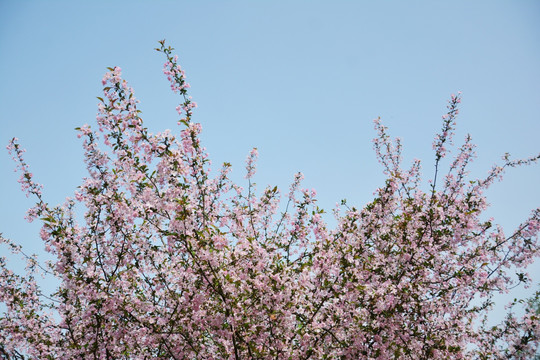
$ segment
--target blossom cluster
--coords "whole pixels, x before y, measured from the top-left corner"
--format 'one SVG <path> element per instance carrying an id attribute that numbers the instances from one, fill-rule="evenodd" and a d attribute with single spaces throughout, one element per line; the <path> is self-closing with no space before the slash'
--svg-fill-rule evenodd
<path id="1" fill-rule="evenodd" d="M 173 48 L 165 46 L 165 41 L 163 40 L 159 42 L 161 46 L 160 48 L 156 48 L 157 51 L 162 52 L 166 55 L 167 59 L 163 67 L 163 71 L 170 83 L 171 89 L 173 92 L 181 94 L 183 98 L 183 103 L 177 106 L 176 110 L 179 115 L 185 114 L 185 117 L 179 121 L 189 122 L 191 118 L 193 109 L 197 107 L 197 103 L 192 101 L 192 97 L 187 95 L 187 91 L 190 87 L 190 84 L 186 82 L 185 76 L 185 72 L 178 63 L 178 55 L 172 55 Z"/>
<path id="2" fill-rule="evenodd" d="M 301 189 L 303 174 L 297 173 L 281 207 L 282 196 L 276 186 L 259 191 L 251 180 L 255 176 L 257 149 L 252 150 L 246 161 L 247 190 L 228 179 L 231 165 L 227 163 L 215 174 L 210 171 L 208 156 L 200 142 L 201 125 L 190 121 L 195 104 L 187 94 L 188 86 L 171 48 L 162 43 L 158 50 L 166 55 L 165 75 L 184 101 L 180 108 L 184 116 L 178 136 L 169 131 L 151 135 L 143 125 L 136 99 L 118 67 L 110 68 L 103 80 L 104 91 L 98 106 L 97 129 L 85 125 L 78 129 L 83 145 L 88 174 L 72 199 L 54 209 L 43 201 L 40 186 L 33 180 L 16 139 L 9 146 L 18 165 L 24 190 L 38 199 L 34 215 L 42 220 L 41 238 L 54 261 L 43 266 L 28 255 L 28 273 L 22 276 L 8 269 L 7 258 L 0 258 L 0 358 L 5 359 L 466 359 L 530 359 L 539 343 L 538 298 L 511 303 L 506 318 L 495 326 L 488 322 L 495 296 L 532 281 L 526 269 L 539 255 L 540 208 L 535 210 L 510 234 L 481 215 L 488 205 L 484 192 L 507 168 L 534 163 L 539 157 L 515 161 L 506 156 L 502 165 L 494 167 L 484 179 L 469 181 L 467 167 L 476 154 L 468 135 L 439 185 L 439 160 L 449 153 L 460 96 L 451 97 L 441 133 L 434 140 L 436 170 L 427 193 L 422 187 L 420 160 L 405 168 L 401 159 L 401 141 L 391 139 L 379 118 L 375 122 L 374 149 L 388 179 L 375 193 L 373 201 L 361 208 L 344 205 L 335 211 L 336 227 L 331 229 L 324 220 L 325 212 L 317 206 L 315 190 Z M 44 271 L 56 277 L 59 284 L 53 294 L 43 294 L 36 276 Z M 0 236 L 0 242 L 8 245 L 14 253 L 22 254 L 22 247 Z M 75 203 L 86 209 L 82 223 L 74 212 Z"/>

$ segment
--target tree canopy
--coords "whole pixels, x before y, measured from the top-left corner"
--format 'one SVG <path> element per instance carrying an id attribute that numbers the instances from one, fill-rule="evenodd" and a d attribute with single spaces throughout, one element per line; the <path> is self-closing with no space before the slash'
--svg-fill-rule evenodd
<path id="1" fill-rule="evenodd" d="M 251 151 L 246 161 L 246 189 L 230 181 L 228 162 L 216 174 L 210 171 L 209 158 L 200 142 L 201 125 L 192 120 L 195 103 L 188 94 L 189 85 L 172 49 L 161 40 L 158 50 L 166 56 L 164 71 L 173 91 L 180 95 L 178 134 L 168 131 L 152 134 L 145 128 L 132 90 L 116 66 L 104 75 L 96 128 L 85 125 L 77 129 L 83 142 L 88 175 L 71 199 L 61 206 L 52 207 L 45 200 L 24 159 L 23 150 L 15 138 L 8 146 L 21 174 L 20 182 L 24 191 L 36 199 L 36 205 L 29 212 L 29 219 L 43 222 L 40 236 L 55 261 L 41 265 L 34 256 L 26 256 L 28 272 L 23 276 L 9 269 L 5 256 L 0 259 L 0 350 L 1 359 L 478 359 L 527 359 L 533 357 L 539 342 L 538 298 L 513 301 L 500 325 L 488 324 L 494 296 L 518 285 L 533 283 L 525 268 L 537 259 L 539 249 L 540 209 L 535 209 L 515 230 L 507 233 L 492 221 L 481 217 L 488 204 L 484 193 L 508 168 L 532 164 L 539 156 L 513 161 L 509 154 L 482 179 L 469 179 L 466 169 L 476 154 L 469 135 L 444 170 L 440 161 L 450 153 L 461 95 L 452 95 L 433 144 L 435 171 L 428 190 L 422 188 L 420 160 L 405 168 L 401 161 L 401 141 L 391 139 L 380 119 L 375 120 L 374 149 L 387 177 L 371 202 L 362 208 L 350 207 L 345 201 L 334 213 L 337 225 L 331 229 L 324 221 L 324 211 L 317 206 L 315 191 L 301 188 L 302 174 L 298 174 L 287 193 L 271 186 L 259 191 L 253 181 L 256 169 L 257 148 Z M 39 273 L 49 273 L 60 281 L 54 294 L 44 294 L 39 287 Z M 0 236 L 0 240 L 15 253 L 25 254 L 18 243 Z M 75 204 L 85 207 L 84 223 L 76 222 Z"/>

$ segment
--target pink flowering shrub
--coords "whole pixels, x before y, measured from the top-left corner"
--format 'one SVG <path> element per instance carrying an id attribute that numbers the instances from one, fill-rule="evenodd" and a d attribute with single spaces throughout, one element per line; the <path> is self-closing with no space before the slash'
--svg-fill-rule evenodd
<path id="1" fill-rule="evenodd" d="M 28 274 L 20 275 L 8 270 L 5 257 L 0 259 L 0 359 L 505 359 L 531 359 L 534 355 L 539 341 L 538 307 L 534 300 L 511 303 L 506 319 L 496 326 L 487 324 L 494 296 L 531 279 L 523 269 L 538 257 L 539 208 L 514 231 L 506 235 L 498 225 L 480 218 L 487 205 L 483 192 L 509 167 L 535 162 L 539 157 L 515 161 L 505 155 L 503 165 L 494 167 L 485 179 L 469 181 L 466 168 L 474 156 L 474 146 L 468 136 L 443 176 L 439 164 L 451 145 L 460 96 L 452 96 L 441 129 L 434 142 L 436 172 L 428 192 L 421 190 L 420 161 L 405 169 L 400 162 L 400 140 L 392 141 L 379 120 L 374 121 L 377 135 L 373 146 L 388 178 L 372 202 L 361 208 L 344 206 L 335 212 L 337 227 L 329 230 L 315 201 L 315 192 L 301 189 L 302 174 L 298 174 L 284 200 L 287 208 L 280 213 L 281 194 L 275 186 L 258 191 L 251 180 L 255 173 L 256 149 L 249 154 L 246 168 L 247 190 L 229 181 L 227 162 L 217 174 L 210 173 L 208 157 L 200 143 L 201 126 L 191 120 L 196 105 L 186 93 L 189 86 L 171 48 L 162 41 L 159 50 L 168 58 L 163 71 L 184 102 L 177 107 L 182 131 L 151 134 L 143 126 L 132 90 L 122 78 L 120 67 L 113 68 L 103 77 L 104 95 L 100 98 L 96 128 L 86 125 L 78 129 L 84 147 L 88 176 L 69 202 L 53 208 L 43 200 L 40 186 L 33 180 L 16 139 L 8 146 L 19 166 L 23 190 L 37 199 L 36 206 L 29 211 L 29 220 L 39 218 L 43 223 L 41 238 L 55 261 L 43 265 L 28 255 Z M 53 294 L 42 294 L 37 279 L 41 271 L 54 275 L 60 283 Z M 76 222 L 73 208 L 77 202 L 86 208 L 83 225 Z M 0 239 L 15 253 L 22 253 L 22 248 L 4 237 Z M 513 310 L 517 303 L 521 316 Z"/>

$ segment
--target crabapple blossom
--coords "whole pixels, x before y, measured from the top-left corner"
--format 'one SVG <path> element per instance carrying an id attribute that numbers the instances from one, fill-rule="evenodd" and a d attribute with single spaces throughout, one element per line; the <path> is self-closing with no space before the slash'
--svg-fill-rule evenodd
<path id="1" fill-rule="evenodd" d="M 434 138 L 435 168 L 429 192 L 422 189 L 421 162 L 416 159 L 410 167 L 402 166 L 400 140 L 392 140 L 379 118 L 375 122 L 374 150 L 388 178 L 364 207 L 351 207 L 345 202 L 334 211 L 337 225 L 331 229 L 324 220 L 324 211 L 317 206 L 315 190 L 301 189 L 303 174 L 297 174 L 283 200 L 277 186 L 259 191 L 254 182 L 257 148 L 249 153 L 246 166 L 247 190 L 229 180 L 230 163 L 214 173 L 209 170 L 209 158 L 200 142 L 201 125 L 192 121 L 195 105 L 188 93 L 189 85 L 172 49 L 161 40 L 158 50 L 166 56 L 164 71 L 173 91 L 180 94 L 183 101 L 177 106 L 181 131 L 152 134 L 144 126 L 134 94 L 118 67 L 110 68 L 104 78 L 95 126 L 85 125 L 78 129 L 88 174 L 71 199 L 53 208 L 43 198 L 41 186 L 34 180 L 16 138 L 7 146 L 17 164 L 22 190 L 37 201 L 28 214 L 29 219 L 42 221 L 40 236 L 54 261 L 43 264 L 11 240 L 0 236 L 1 245 L 26 258 L 28 271 L 24 276 L 9 270 L 7 257 L 0 257 L 0 358 L 5 359 L 432 359 L 527 359 L 533 357 L 539 342 L 538 297 L 509 304 L 507 317 L 497 325 L 488 324 L 495 295 L 532 281 L 525 268 L 539 257 L 540 208 L 533 210 L 517 229 L 509 232 L 481 216 L 488 205 L 484 193 L 510 167 L 529 165 L 540 157 L 511 161 L 509 154 L 482 179 L 470 180 L 466 168 L 475 155 L 470 135 L 466 137 L 443 177 L 440 162 L 451 150 L 461 94 L 451 97 L 441 130 Z M 59 280 L 53 294 L 44 294 L 38 278 L 43 272 Z M 75 204 L 85 209 L 83 222 L 75 215 Z"/>

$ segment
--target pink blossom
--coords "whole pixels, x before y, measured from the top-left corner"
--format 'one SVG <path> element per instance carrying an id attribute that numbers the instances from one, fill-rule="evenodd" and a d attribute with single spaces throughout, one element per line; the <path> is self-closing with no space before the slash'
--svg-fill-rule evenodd
<path id="1" fill-rule="evenodd" d="M 178 135 L 168 131 L 152 135 L 143 125 L 133 91 L 115 66 L 103 78 L 104 91 L 96 119 L 99 132 L 84 124 L 79 130 L 88 174 L 71 199 L 54 208 L 42 199 L 41 188 L 26 163 L 16 138 L 7 147 L 16 162 L 23 191 L 37 202 L 28 212 L 28 218 L 42 220 L 40 236 L 54 261 L 43 265 L 12 241 L 0 236 L 0 245 L 27 259 L 26 276 L 10 271 L 6 258 L 0 256 L 0 353 L 5 358 L 66 359 L 386 359 L 522 359 L 534 357 L 540 335 L 537 313 L 538 298 L 509 304 L 505 321 L 488 325 L 493 295 L 510 291 L 516 284 L 531 284 L 525 267 L 538 258 L 538 234 L 540 230 L 540 208 L 533 211 L 516 230 L 507 234 L 483 213 L 487 206 L 485 190 L 510 167 L 533 164 L 539 157 L 511 161 L 509 154 L 482 179 L 468 179 L 467 166 L 474 157 L 474 147 L 468 135 L 443 174 L 440 160 L 450 154 L 460 95 L 452 96 L 440 133 L 434 137 L 435 169 L 427 192 L 422 188 L 419 159 L 407 168 L 402 163 L 400 138 L 391 139 L 380 119 L 375 120 L 374 150 L 388 179 L 374 193 L 373 200 L 361 208 L 345 203 L 334 212 L 336 227 L 327 225 L 324 211 L 318 207 L 315 189 L 301 189 L 303 174 L 297 173 L 283 200 L 277 187 L 270 186 L 259 192 L 254 182 L 258 152 L 254 147 L 247 157 L 245 188 L 230 181 L 230 164 L 225 163 L 219 173 L 213 173 L 200 137 L 202 126 L 191 119 L 196 104 L 187 93 L 185 74 L 171 48 L 161 41 L 159 50 L 167 56 L 163 72 L 182 101 L 176 108 L 183 126 Z M 44 273 L 56 279 L 56 292 L 43 295 L 39 280 Z M 84 208 L 84 217 L 74 213 L 76 208 Z M 522 316 L 514 315 L 519 306 Z"/>

